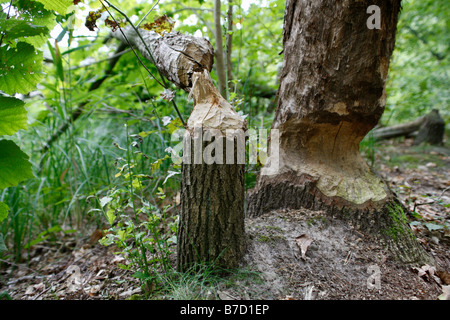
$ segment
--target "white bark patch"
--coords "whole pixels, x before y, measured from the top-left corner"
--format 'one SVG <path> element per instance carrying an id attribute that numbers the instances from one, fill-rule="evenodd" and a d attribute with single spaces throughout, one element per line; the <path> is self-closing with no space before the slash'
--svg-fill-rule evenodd
<path id="1" fill-rule="evenodd" d="M 334 104 L 332 111 L 340 115 L 347 115 L 348 113 L 346 104 L 344 102 L 341 102 Z"/>

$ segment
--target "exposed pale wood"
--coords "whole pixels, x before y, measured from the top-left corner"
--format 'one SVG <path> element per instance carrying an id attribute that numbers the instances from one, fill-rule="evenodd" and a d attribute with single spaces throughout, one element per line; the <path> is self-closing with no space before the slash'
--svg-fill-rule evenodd
<path id="1" fill-rule="evenodd" d="M 245 189 L 244 184 L 245 164 L 234 161 L 233 165 L 226 162 L 227 153 L 232 152 L 233 159 L 237 159 L 241 156 L 245 157 L 245 148 L 239 149 L 233 138 L 229 139 L 226 134 L 228 129 L 246 131 L 246 122 L 220 94 L 213 84 L 209 72 L 194 73 L 193 80 L 194 84 L 191 93 L 194 98 L 194 109 L 188 121 L 187 129 L 191 137 L 185 143 L 185 152 L 188 143 L 191 151 L 189 164 L 186 160 L 182 163 L 181 204 L 180 221 L 178 239 L 178 270 L 185 270 L 195 263 L 204 262 L 214 263 L 225 268 L 232 268 L 237 267 L 244 252 L 244 209 Z M 209 133 L 213 133 L 216 141 L 221 140 L 223 149 L 214 151 L 216 158 L 218 152 L 222 152 L 222 164 L 215 162 L 211 164 L 206 163 L 203 156 L 208 144 L 204 142 L 204 138 L 199 138 L 199 133 L 204 137 Z M 234 149 L 230 151 L 227 146 L 230 142 L 234 144 Z M 200 146 L 200 150 L 196 153 L 196 142 Z M 200 161 L 196 161 L 195 157 L 200 155 Z"/>
<path id="2" fill-rule="evenodd" d="M 194 109 L 188 120 L 186 128 L 190 135 L 184 143 L 185 148 L 189 145 L 191 155 L 186 155 L 188 149 L 184 149 L 181 182 L 181 206 L 177 253 L 177 268 L 182 271 L 186 270 L 196 263 L 214 263 L 226 268 L 235 268 L 244 254 L 244 200 L 245 192 L 244 183 L 245 165 L 236 161 L 232 164 L 222 163 L 206 163 L 203 156 L 207 146 L 202 137 L 212 132 L 217 133 L 214 139 L 223 140 L 223 155 L 230 151 L 227 147 L 229 142 L 234 142 L 234 136 L 230 140 L 226 135 L 228 129 L 245 131 L 246 122 L 223 97 L 214 85 L 210 76 L 213 60 L 213 49 L 207 40 L 175 33 L 160 35 L 150 31 L 140 30 L 144 43 L 132 28 L 125 28 L 125 36 L 146 58 L 155 62 L 160 71 L 171 81 L 190 93 L 194 101 Z M 235 143 L 232 158 L 239 158 L 238 152 L 245 152 L 245 147 L 240 151 Z M 116 31 L 114 36 L 124 41 L 122 34 Z M 195 143 L 197 131 L 203 135 Z M 200 146 L 200 152 L 196 154 L 196 143 Z M 200 164 L 195 160 L 200 155 Z M 224 55 L 221 49 L 219 55 Z"/>

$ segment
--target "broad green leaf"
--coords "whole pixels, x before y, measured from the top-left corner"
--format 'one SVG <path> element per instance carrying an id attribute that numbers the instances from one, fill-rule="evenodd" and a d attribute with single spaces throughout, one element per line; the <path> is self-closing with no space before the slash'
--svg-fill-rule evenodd
<path id="1" fill-rule="evenodd" d="M 36 51 L 32 45 L 20 41 L 15 49 L 4 46 L 0 48 L 0 89 L 8 94 L 22 93 L 26 94 L 35 89 L 36 85 L 43 79 L 42 68 L 42 64 L 43 56 L 42 52 Z"/>
<path id="2" fill-rule="evenodd" d="M 24 37 L 30 37 L 43 34 L 48 33 L 48 27 L 36 25 L 24 20 L 12 19 L 0 19 L 0 30 L 4 30 L 5 34 L 4 41 L 10 41 L 15 44 L 15 40 Z"/>
<path id="3" fill-rule="evenodd" d="M 100 199 L 100 203 L 101 207 L 103 207 L 107 204 L 113 200 L 113 198 L 111 197 L 104 197 Z"/>
<path id="4" fill-rule="evenodd" d="M 39 0 L 44 6 L 46 9 L 55 11 L 60 14 L 63 15 L 67 14 L 68 9 L 72 4 L 73 6 L 73 1 L 71 0 Z"/>
<path id="5" fill-rule="evenodd" d="M 31 168 L 31 164 L 28 160 L 29 158 L 13 141 L 7 140 L 0 140 L 0 189 L 9 187 L 14 186 L 23 181 L 34 177 Z"/>
<path id="6" fill-rule="evenodd" d="M 9 208 L 4 202 L 0 202 L 0 223 L 7 217 L 9 212 Z"/>
<path id="7" fill-rule="evenodd" d="M 25 0 L 16 0 L 13 5 L 20 9 L 20 16 L 22 20 L 26 21 L 31 24 L 45 27 L 51 31 L 56 24 L 55 16 L 53 12 L 45 9 L 43 4 L 39 2 L 35 1 Z M 48 37 L 48 33 L 32 36 L 28 36 L 19 40 L 20 41 L 29 43 L 37 48 L 41 47 L 47 41 Z"/>
<path id="8" fill-rule="evenodd" d="M 114 210 L 110 208 L 110 209 L 107 210 L 106 215 L 108 222 L 110 225 L 114 225 L 113 224 L 116 219 L 116 217 L 114 213 Z"/>
<path id="9" fill-rule="evenodd" d="M 21 100 L 12 97 L 0 96 L 0 135 L 11 135 L 15 134 L 18 130 L 22 129 L 26 129 L 27 125 L 27 112 L 24 106 L 24 102 Z"/>

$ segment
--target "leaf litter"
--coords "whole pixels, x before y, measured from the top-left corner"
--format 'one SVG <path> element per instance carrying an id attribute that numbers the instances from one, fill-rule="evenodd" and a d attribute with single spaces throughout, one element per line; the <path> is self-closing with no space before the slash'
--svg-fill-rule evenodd
<path id="1" fill-rule="evenodd" d="M 321 211 L 297 210 L 277 210 L 246 221 L 247 252 L 242 266 L 257 272 L 261 281 L 237 281 L 218 286 L 213 293 L 209 292 L 205 299 L 280 299 L 287 300 L 310 299 L 339 299 L 343 300 L 362 299 L 420 299 L 443 300 L 450 299 L 450 255 L 449 251 L 450 235 L 448 231 L 449 207 L 450 196 L 446 190 L 450 185 L 448 174 L 450 155 L 437 152 L 435 165 L 431 165 L 429 161 L 414 168 L 390 163 L 388 157 L 392 157 L 393 149 L 398 154 L 412 153 L 408 140 L 402 143 L 386 142 L 386 146 L 378 149 L 378 172 L 411 210 L 415 211 L 414 216 L 410 216 L 411 226 L 422 245 L 435 259 L 439 267 L 426 265 L 414 268 L 398 265 L 381 246 L 369 241 L 359 232 L 341 221 L 328 218 Z M 119 268 L 119 264 L 126 264 L 125 257 L 114 254 L 117 248 L 100 246 L 97 242 L 103 231 L 92 229 L 91 233 L 78 239 L 74 233 L 66 234 L 60 231 L 61 236 L 55 244 L 47 240 L 30 247 L 29 264 L 23 263 L 15 264 L 3 263 L 0 272 L 0 292 L 7 292 L 12 299 L 37 300 L 62 299 L 66 300 L 125 299 L 142 294 L 138 280 L 128 271 Z M 380 272 L 380 290 L 368 285 L 372 270 L 378 268 Z M 427 224 L 442 226 L 436 228 Z"/>

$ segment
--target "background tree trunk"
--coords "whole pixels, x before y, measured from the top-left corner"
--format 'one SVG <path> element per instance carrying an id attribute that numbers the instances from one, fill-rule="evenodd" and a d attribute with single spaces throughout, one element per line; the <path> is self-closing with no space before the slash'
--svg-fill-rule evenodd
<path id="1" fill-rule="evenodd" d="M 232 54 L 233 32 L 233 4 L 232 0 L 228 0 L 227 21 L 227 25 L 228 25 L 227 29 L 226 40 L 226 55 L 227 77 L 227 81 L 229 90 L 230 90 L 232 83 L 233 77 Z"/>
<path id="2" fill-rule="evenodd" d="M 223 97 L 227 98 L 226 91 L 226 74 L 224 58 L 223 43 L 222 33 L 221 16 L 221 0 L 214 0 L 214 19 L 215 41 L 216 39 L 215 48 L 216 68 L 218 79 L 219 91 Z"/>
<path id="3" fill-rule="evenodd" d="M 274 173 L 263 168 L 257 186 L 249 195 L 248 214 L 254 216 L 273 209 L 302 207 L 312 209 L 322 209 L 337 217 L 347 220 L 357 227 L 383 240 L 400 260 L 407 263 L 422 263 L 430 259 L 416 240 L 410 229 L 405 216 L 405 209 L 383 181 L 373 173 L 360 154 L 359 145 L 364 136 L 377 124 L 384 110 L 386 97 L 385 84 L 391 56 L 394 48 L 397 20 L 400 9 L 400 0 L 378 1 L 369 2 L 350 0 L 337 1 L 325 0 L 287 0 L 284 27 L 284 59 L 278 94 L 279 98 L 272 130 L 279 129 L 279 170 Z M 367 28 L 367 9 L 368 5 L 377 5 L 381 11 L 381 29 L 371 29 Z"/>
<path id="4" fill-rule="evenodd" d="M 434 109 L 429 114 L 425 116 L 425 119 L 419 130 L 418 134 L 414 142 L 414 145 L 418 145 L 424 142 L 429 143 L 435 145 L 443 145 L 443 140 L 445 129 L 445 122 L 440 116 L 438 110 Z"/>

